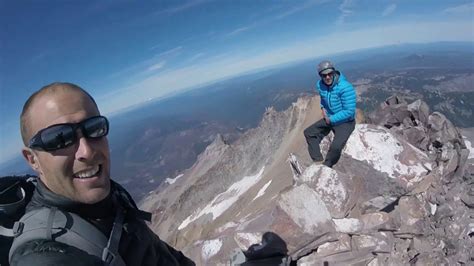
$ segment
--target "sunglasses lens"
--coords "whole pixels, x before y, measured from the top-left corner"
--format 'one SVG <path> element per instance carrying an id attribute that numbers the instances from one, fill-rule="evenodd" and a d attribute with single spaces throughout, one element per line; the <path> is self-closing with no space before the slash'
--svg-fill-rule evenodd
<path id="1" fill-rule="evenodd" d="M 84 137 L 93 139 L 102 137 L 108 135 L 109 125 L 108 120 L 102 116 L 97 116 L 88 119 L 76 124 L 71 123 L 65 124 L 57 124 L 42 130 L 30 140 L 29 147 L 41 149 L 47 151 L 53 151 L 67 147 L 75 143 L 77 139 L 76 130 L 81 129 Z"/>
<path id="2" fill-rule="evenodd" d="M 333 72 L 332 72 L 325 74 L 321 74 L 321 77 L 326 77 L 334 75 L 333 74 Z"/>
<path id="3" fill-rule="evenodd" d="M 67 125 L 59 125 L 55 126 L 45 129 L 41 134 L 41 140 L 43 144 L 43 149 L 48 150 L 54 150 L 64 148 L 74 143 L 75 135 L 72 127 Z"/>
<path id="4" fill-rule="evenodd" d="M 104 136 L 107 135 L 109 127 L 108 126 L 108 122 L 106 118 L 101 116 L 99 116 L 87 120 L 83 122 L 83 124 L 84 134 L 89 138 L 99 138 Z"/>

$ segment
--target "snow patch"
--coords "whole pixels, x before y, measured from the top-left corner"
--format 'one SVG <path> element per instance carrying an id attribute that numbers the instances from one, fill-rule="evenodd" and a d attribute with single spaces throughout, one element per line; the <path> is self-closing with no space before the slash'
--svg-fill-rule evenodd
<path id="1" fill-rule="evenodd" d="M 374 129 L 368 127 L 367 124 L 356 125 L 356 128 L 349 139 L 344 151 L 348 155 L 357 160 L 370 162 L 369 163 L 377 170 L 388 174 L 392 179 L 401 175 L 413 175 L 417 176 L 425 174 L 427 170 L 419 163 L 411 165 L 402 164 L 398 159 L 403 150 L 403 145 L 387 130 L 381 127 Z"/>
<path id="2" fill-rule="evenodd" d="M 210 259 L 213 256 L 217 254 L 220 250 L 223 244 L 222 240 L 218 239 L 214 239 L 212 240 L 207 240 L 203 242 L 202 251 L 202 256 L 206 261 Z"/>
<path id="3" fill-rule="evenodd" d="M 265 167 L 262 167 L 260 171 L 255 175 L 243 177 L 241 180 L 231 185 L 225 192 L 221 193 L 215 197 L 212 201 L 201 210 L 196 211 L 196 212 L 185 219 L 178 228 L 178 230 L 181 230 L 187 226 L 192 222 L 196 220 L 202 216 L 208 214 L 212 214 L 212 221 L 218 217 L 234 204 L 246 191 L 260 181 Z"/>
<path id="4" fill-rule="evenodd" d="M 474 147 L 473 147 L 471 142 L 464 136 L 462 136 L 466 146 L 469 151 L 468 159 L 474 159 Z"/>
<path id="5" fill-rule="evenodd" d="M 232 221 L 230 222 L 229 222 L 222 226 L 216 231 L 220 232 L 224 232 L 226 229 L 233 228 L 234 228 L 238 226 L 238 224 Z"/>
<path id="6" fill-rule="evenodd" d="M 470 235 L 469 234 L 474 232 L 474 223 L 470 223 L 469 226 L 469 232 L 466 234 Z"/>
<path id="7" fill-rule="evenodd" d="M 262 194 L 263 196 L 265 192 L 269 185 L 271 184 L 272 180 L 271 180 L 265 184 L 259 191 L 253 200 L 254 200 L 262 196 Z"/>
<path id="8" fill-rule="evenodd" d="M 341 219 L 332 219 L 335 225 L 336 231 L 344 233 L 354 233 L 361 230 L 363 228 L 363 224 L 359 219 L 351 218 L 343 218 Z"/>
<path id="9" fill-rule="evenodd" d="M 429 203 L 430 209 L 430 211 L 431 215 L 435 215 L 435 214 L 437 210 L 437 205 L 435 204 Z"/>
<path id="10" fill-rule="evenodd" d="M 165 181 L 165 183 L 169 184 L 173 184 L 174 183 L 185 174 L 181 174 L 172 179 L 171 178 L 167 178 Z"/>

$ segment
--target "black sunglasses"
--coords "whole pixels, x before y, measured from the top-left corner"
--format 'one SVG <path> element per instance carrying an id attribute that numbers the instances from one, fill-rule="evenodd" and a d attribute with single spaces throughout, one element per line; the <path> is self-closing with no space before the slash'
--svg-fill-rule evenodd
<path id="1" fill-rule="evenodd" d="M 320 76 L 324 78 L 324 77 L 329 76 L 333 76 L 334 72 L 329 72 L 331 73 L 324 74 L 320 74 Z"/>
<path id="2" fill-rule="evenodd" d="M 109 130 L 109 123 L 105 116 L 94 116 L 82 121 L 78 123 L 71 123 L 55 124 L 41 130 L 32 137 L 28 147 L 34 149 L 48 151 L 52 151 L 68 147 L 74 144 L 78 140 L 77 133 L 77 129 L 81 129 L 83 136 L 90 139 L 96 139 L 107 135 Z"/>

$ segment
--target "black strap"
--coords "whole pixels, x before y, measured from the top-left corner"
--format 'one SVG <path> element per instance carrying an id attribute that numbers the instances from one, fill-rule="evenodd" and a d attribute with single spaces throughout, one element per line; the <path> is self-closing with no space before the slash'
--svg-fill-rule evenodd
<path id="1" fill-rule="evenodd" d="M 112 181 L 114 183 L 112 183 L 116 189 L 114 190 L 116 194 L 116 200 L 118 200 L 120 205 L 121 204 L 126 208 L 128 213 L 141 220 L 151 222 L 152 214 L 149 212 L 144 211 L 139 209 L 130 194 L 121 186 L 119 184 Z"/>
<path id="2" fill-rule="evenodd" d="M 122 234 L 124 215 L 124 211 L 122 207 L 118 206 L 118 209 L 116 213 L 114 222 L 113 226 L 107 245 L 103 250 L 102 259 L 108 265 L 113 265 L 116 259 L 119 255 L 118 251 L 119 247 L 120 239 Z"/>
<path id="3" fill-rule="evenodd" d="M 50 210 L 48 217 L 46 231 L 46 239 L 50 240 L 54 240 L 52 238 L 52 229 L 55 216 L 57 209 L 56 207 L 51 207 Z"/>

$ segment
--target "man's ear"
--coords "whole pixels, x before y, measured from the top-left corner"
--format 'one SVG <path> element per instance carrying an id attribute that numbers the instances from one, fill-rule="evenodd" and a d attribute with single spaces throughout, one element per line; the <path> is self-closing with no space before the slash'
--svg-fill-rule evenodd
<path id="1" fill-rule="evenodd" d="M 39 162 L 36 155 L 30 148 L 25 147 L 23 148 L 22 149 L 22 154 L 25 159 L 32 169 L 39 174 L 40 174 L 41 169 L 40 168 Z"/>

